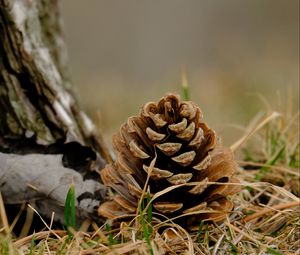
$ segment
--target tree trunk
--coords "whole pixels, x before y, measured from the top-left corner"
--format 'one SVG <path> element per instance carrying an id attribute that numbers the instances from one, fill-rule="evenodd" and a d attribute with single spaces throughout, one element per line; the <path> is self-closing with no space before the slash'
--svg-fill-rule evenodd
<path id="1" fill-rule="evenodd" d="M 110 158 L 101 137 L 93 123 L 80 108 L 72 92 L 67 66 L 67 55 L 61 27 L 61 19 L 59 11 L 59 0 L 43 0 L 39 1 L 23 0 L 0 0 L 0 153 L 0 190 L 6 203 L 18 203 L 22 200 L 15 199 L 18 193 L 30 190 L 28 198 L 23 196 L 23 202 L 28 202 L 34 199 L 43 204 L 39 207 L 40 213 L 49 216 L 49 200 L 51 200 L 51 209 L 60 208 L 58 218 L 62 218 L 62 203 L 65 198 L 66 186 L 54 196 L 52 191 L 57 189 L 64 183 L 70 184 L 72 177 L 78 192 L 77 197 L 90 199 L 89 204 L 85 203 L 83 210 L 87 210 L 89 215 L 91 215 L 90 205 L 95 206 L 95 201 L 100 203 L 105 191 L 105 187 L 99 183 L 99 177 L 91 171 L 101 169 Z M 55 180 L 49 174 L 49 179 L 45 178 L 33 189 L 29 187 L 41 175 L 47 176 L 50 170 L 63 179 L 48 186 L 47 182 Z M 86 188 L 85 181 L 94 181 L 92 188 Z M 57 160 L 60 160 L 61 167 L 57 167 Z M 43 189 L 43 186 L 51 187 L 51 190 Z M 50 154 L 59 154 L 54 159 Z M 18 173 L 18 181 L 13 177 Z M 80 203 L 77 199 L 77 206 L 80 207 Z M 83 213 L 84 217 L 88 214 Z M 81 180 L 78 175 L 82 176 Z"/>

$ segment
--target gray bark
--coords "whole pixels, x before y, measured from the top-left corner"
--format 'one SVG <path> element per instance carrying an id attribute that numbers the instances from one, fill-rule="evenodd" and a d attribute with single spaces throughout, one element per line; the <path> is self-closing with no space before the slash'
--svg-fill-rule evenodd
<path id="1" fill-rule="evenodd" d="M 66 60 L 66 50 L 61 32 L 60 21 L 58 13 L 58 1 L 45 0 L 41 1 L 5 0 L 0 0 L 0 94 L 1 98 L 0 105 L 1 110 L 0 119 L 0 136 L 2 140 L 0 144 L 5 148 L 11 140 L 18 140 L 34 137 L 37 144 L 48 145 L 53 143 L 67 135 L 69 140 L 91 145 L 97 151 L 104 155 L 105 148 L 95 127 L 88 117 L 79 107 L 70 88 L 70 82 L 67 75 Z"/>
<path id="2" fill-rule="evenodd" d="M 96 171 L 103 168 L 110 157 L 102 140 L 95 126 L 79 106 L 71 90 L 71 83 L 68 75 L 67 64 L 67 56 L 61 26 L 61 18 L 59 12 L 59 1 L 55 0 L 28 1 L 24 0 L 0 0 L 0 150 L 1 154 L 0 168 L 0 190 L 6 203 L 28 202 L 33 199 L 39 201 L 40 213 L 48 216 L 49 205 L 58 210 L 57 217 L 61 218 L 62 209 L 60 209 L 65 198 L 67 188 L 70 184 L 62 186 L 61 181 L 65 182 L 65 171 L 70 172 L 67 176 L 73 176 L 78 182 L 79 194 L 92 193 L 99 189 L 104 192 L 105 188 L 95 183 L 99 181 L 99 176 L 91 174 L 92 170 Z M 27 192 L 26 188 L 30 181 L 39 180 L 40 176 L 44 177 L 38 184 L 38 192 Z M 85 178 L 94 179 L 92 186 L 86 185 L 91 181 L 86 181 Z M 55 192 L 48 196 L 50 187 L 55 188 Z M 84 210 L 90 215 L 92 214 L 86 206 Z M 90 203 L 94 206 L 97 200 L 93 199 Z M 42 166 L 48 161 L 49 167 Z M 23 169 L 19 163 L 23 163 Z M 22 197 L 25 191 L 26 196 Z M 25 155 L 18 156 L 14 154 Z"/>

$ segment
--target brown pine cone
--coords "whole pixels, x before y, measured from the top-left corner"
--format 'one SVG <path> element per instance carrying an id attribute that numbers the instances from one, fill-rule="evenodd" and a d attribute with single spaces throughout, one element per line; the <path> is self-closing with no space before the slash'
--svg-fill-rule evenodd
<path id="1" fill-rule="evenodd" d="M 135 213 L 149 173 L 148 187 L 152 196 L 169 187 L 177 185 L 178 187 L 156 198 L 153 202 L 153 211 L 169 217 L 174 217 L 186 214 L 190 214 L 180 219 L 180 224 L 192 226 L 204 219 L 216 221 L 223 220 L 233 208 L 233 203 L 226 198 L 239 190 L 238 185 L 226 185 L 226 183 L 238 183 L 236 179 L 232 177 L 237 168 L 232 152 L 228 149 L 217 145 L 216 133 L 208 127 L 202 120 L 202 114 L 199 108 L 195 103 L 188 101 L 182 101 L 178 95 L 170 94 L 161 99 L 158 103 L 151 102 L 146 104 L 138 116 L 130 117 L 127 122 L 121 126 L 120 130 L 113 138 L 113 144 L 117 157 L 115 164 L 108 165 L 100 172 L 104 184 L 111 187 L 117 194 L 111 199 L 100 206 L 98 211 L 100 215 L 111 219 L 126 214 Z M 150 163 L 155 161 L 154 167 L 150 167 Z M 213 184 L 211 182 L 218 182 L 224 185 Z"/>

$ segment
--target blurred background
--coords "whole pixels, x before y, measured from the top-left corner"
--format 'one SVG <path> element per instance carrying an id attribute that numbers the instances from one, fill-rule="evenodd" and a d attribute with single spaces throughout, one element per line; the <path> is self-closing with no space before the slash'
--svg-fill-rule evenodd
<path id="1" fill-rule="evenodd" d="M 143 0 L 100 0 L 78 1 L 64 0 L 62 4 L 66 41 L 69 52 L 71 75 L 79 100 L 84 108 L 98 123 L 110 143 L 110 137 L 129 116 L 137 114 L 144 103 L 157 100 L 168 92 L 181 93 L 181 67 L 184 66 L 190 85 L 191 98 L 202 108 L 206 122 L 221 135 L 225 144 L 229 145 L 243 135 L 243 130 L 237 127 L 244 127 L 260 112 L 271 110 L 285 110 L 287 103 L 297 111 L 299 106 L 299 0 L 160 0 L 147 1 Z"/>

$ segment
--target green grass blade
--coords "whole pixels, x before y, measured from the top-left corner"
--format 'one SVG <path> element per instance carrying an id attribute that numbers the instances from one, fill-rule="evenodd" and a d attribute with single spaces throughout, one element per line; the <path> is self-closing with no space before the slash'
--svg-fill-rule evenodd
<path id="1" fill-rule="evenodd" d="M 299 158 L 300 154 L 300 143 L 298 143 L 293 151 L 290 155 L 289 157 L 289 161 L 288 163 L 289 167 L 298 168 L 300 166 L 300 162 Z"/>
<path id="2" fill-rule="evenodd" d="M 147 192 L 147 204 L 148 206 L 149 204 L 147 213 L 148 219 L 148 229 L 150 236 L 152 233 L 152 229 L 153 231 L 152 226 L 152 204 L 150 203 L 151 199 L 150 194 L 151 193 Z"/>
<path id="3" fill-rule="evenodd" d="M 189 85 L 188 82 L 186 73 L 184 69 L 182 69 L 181 78 L 181 82 L 183 99 L 186 101 L 189 101 L 190 99 Z"/>
<path id="4" fill-rule="evenodd" d="M 65 221 L 65 225 L 68 231 L 70 237 L 71 236 L 73 235 L 69 232 L 68 228 L 71 227 L 75 229 L 76 225 L 76 208 L 75 199 L 76 201 L 75 192 L 75 188 L 73 182 L 70 186 L 69 190 L 66 197 L 64 213 Z"/>
<path id="5" fill-rule="evenodd" d="M 30 246 L 29 255 L 32 255 L 33 254 L 33 250 L 35 246 L 35 236 L 34 234 L 31 240 Z"/>
<path id="6" fill-rule="evenodd" d="M 70 225 L 75 229 L 76 227 L 76 206 L 75 201 L 76 199 L 75 194 L 75 190 L 74 185 L 71 185 L 70 189 L 69 193 L 70 191 L 70 198 L 71 196 L 70 203 L 70 213 L 71 219 L 70 217 L 71 223 Z"/>
<path id="7" fill-rule="evenodd" d="M 260 181 L 265 174 L 270 172 L 271 171 L 269 167 L 267 167 L 270 166 L 275 165 L 277 161 L 281 158 L 285 151 L 286 147 L 284 144 L 272 157 L 266 164 L 267 166 L 263 167 L 259 170 L 259 172 L 255 177 L 256 180 L 259 181 Z"/>
<path id="8" fill-rule="evenodd" d="M 70 219 L 70 196 L 68 191 L 66 198 L 64 212 L 65 223 L 66 229 L 69 225 Z"/>
<path id="9" fill-rule="evenodd" d="M 239 254 L 238 247 L 237 249 L 236 245 L 233 244 L 230 240 L 226 239 L 225 238 L 225 242 L 229 244 L 230 248 L 229 249 L 230 254 L 237 255 Z"/>
<path id="10" fill-rule="evenodd" d="M 197 235 L 197 242 L 200 243 L 201 243 L 201 237 L 203 230 L 202 232 L 203 225 L 203 221 L 201 221 L 199 225 L 199 229 Z"/>
<path id="11" fill-rule="evenodd" d="M 266 252 L 268 253 L 266 254 L 275 255 L 284 255 L 279 251 L 270 247 L 268 247 Z"/>
<path id="12" fill-rule="evenodd" d="M 110 234 L 111 228 L 109 224 L 107 223 L 106 222 L 105 227 L 106 231 L 109 232 L 108 236 L 109 238 L 108 237 L 109 241 L 109 246 L 112 247 L 110 246 L 114 245 L 114 241 L 112 233 L 111 232 Z"/>
<path id="13" fill-rule="evenodd" d="M 145 207 L 145 200 L 150 201 L 150 195 L 148 191 L 147 196 L 147 198 L 142 201 L 141 206 L 139 209 L 141 221 L 142 229 L 143 229 L 144 237 L 146 241 L 150 254 L 153 255 L 154 253 L 151 244 L 150 238 L 152 230 L 152 227 L 149 227 L 148 229 L 148 223 L 145 219 L 144 213 L 143 211 Z M 147 210 L 148 215 L 147 219 L 149 220 L 149 208 L 152 206 L 149 206 L 148 211 Z M 150 218 L 152 221 L 152 209 L 151 207 L 151 213 Z"/>

